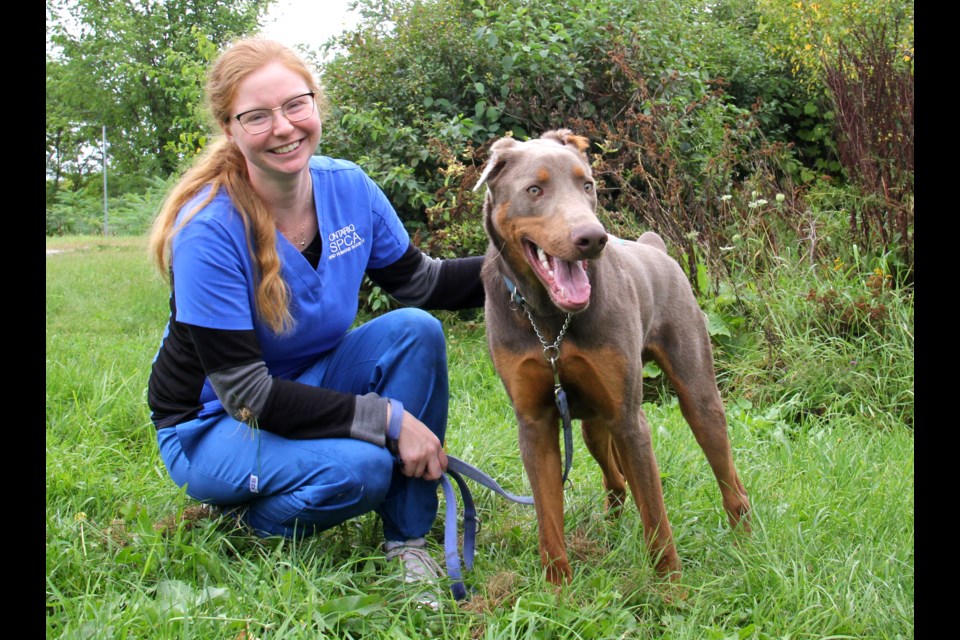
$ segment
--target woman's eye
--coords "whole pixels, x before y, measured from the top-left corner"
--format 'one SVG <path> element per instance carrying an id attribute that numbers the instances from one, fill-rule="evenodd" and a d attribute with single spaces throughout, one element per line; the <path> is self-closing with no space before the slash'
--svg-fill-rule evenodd
<path id="1" fill-rule="evenodd" d="M 284 107 L 284 111 L 291 113 L 296 114 L 304 110 L 304 108 L 308 106 L 308 102 L 302 98 L 299 98 L 294 100 L 287 103 Z"/>

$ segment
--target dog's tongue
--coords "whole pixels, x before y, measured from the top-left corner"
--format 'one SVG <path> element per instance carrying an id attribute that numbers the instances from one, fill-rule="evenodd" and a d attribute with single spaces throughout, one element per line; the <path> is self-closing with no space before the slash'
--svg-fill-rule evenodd
<path id="1" fill-rule="evenodd" d="M 562 302 L 571 306 L 581 306 L 588 303 L 591 291 L 589 280 L 582 261 L 572 262 L 554 259 L 553 267 L 555 283 L 557 288 L 556 293 Z"/>

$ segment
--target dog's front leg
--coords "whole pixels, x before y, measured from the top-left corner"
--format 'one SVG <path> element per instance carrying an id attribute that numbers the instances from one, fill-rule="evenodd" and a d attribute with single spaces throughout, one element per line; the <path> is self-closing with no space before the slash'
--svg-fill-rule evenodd
<path id="1" fill-rule="evenodd" d="M 526 419 L 518 414 L 519 428 L 519 443 L 523 463 L 532 488 L 538 525 L 540 559 L 550 583 L 557 585 L 571 581 L 572 573 L 565 547 L 564 530 L 564 513 L 561 458 L 558 433 L 558 417 L 555 413 L 551 417 L 537 420 Z"/>
<path id="2" fill-rule="evenodd" d="M 615 436 L 615 441 L 634 500 L 640 512 L 646 544 L 660 574 L 675 581 L 680 579 L 681 564 L 673 539 L 671 527 L 667 516 L 659 470 L 653 449 L 650 428 L 642 409 L 638 409 L 636 416 L 631 420 L 624 422 L 623 426 Z"/>

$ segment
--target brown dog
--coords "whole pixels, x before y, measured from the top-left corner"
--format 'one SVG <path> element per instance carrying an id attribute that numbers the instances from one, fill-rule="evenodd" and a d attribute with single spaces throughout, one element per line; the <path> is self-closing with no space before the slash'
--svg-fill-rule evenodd
<path id="1" fill-rule="evenodd" d="M 492 360 L 509 396 L 518 419 L 521 456 L 531 485 L 538 522 L 540 558 L 553 584 L 571 580 L 572 574 L 565 547 L 562 474 L 558 429 L 561 412 L 554 393 L 557 379 L 569 401 L 569 416 L 580 421 L 584 441 L 602 470 L 607 509 L 616 515 L 624 503 L 627 483 L 640 512 L 646 542 L 660 574 L 678 578 L 681 565 L 672 537 L 648 423 L 641 406 L 643 362 L 652 358 L 666 374 L 678 396 L 681 409 L 718 480 L 724 509 L 732 526 L 749 531 L 749 500 L 733 463 L 724 411 L 716 382 L 711 345 L 703 314 L 678 263 L 668 256 L 662 239 L 650 231 L 634 242 L 610 237 L 595 215 L 596 197 L 587 151 L 588 140 L 563 128 L 526 142 L 504 137 L 492 145 L 488 162 L 475 188 L 485 184 L 484 222 L 490 241 L 483 272 L 487 337 Z"/>

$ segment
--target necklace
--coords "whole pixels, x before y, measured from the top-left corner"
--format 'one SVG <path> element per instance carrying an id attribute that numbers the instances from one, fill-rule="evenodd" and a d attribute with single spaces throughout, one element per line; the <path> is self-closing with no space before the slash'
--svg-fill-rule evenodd
<path id="1" fill-rule="evenodd" d="M 303 248 L 306 243 L 306 238 L 305 229 L 306 221 L 301 223 L 299 232 L 296 237 L 291 236 L 287 231 L 280 230 L 283 235 L 293 244 Z"/>
<path id="2" fill-rule="evenodd" d="M 305 247 L 309 238 L 306 229 L 307 223 L 310 222 L 312 229 L 315 213 L 311 194 L 308 204 L 304 203 L 294 209 L 295 214 L 301 218 L 299 231 L 295 236 L 281 228 L 278 222 L 276 226 L 288 241 L 302 251 Z M 309 184 L 310 194 L 312 193 L 312 184 Z"/>

